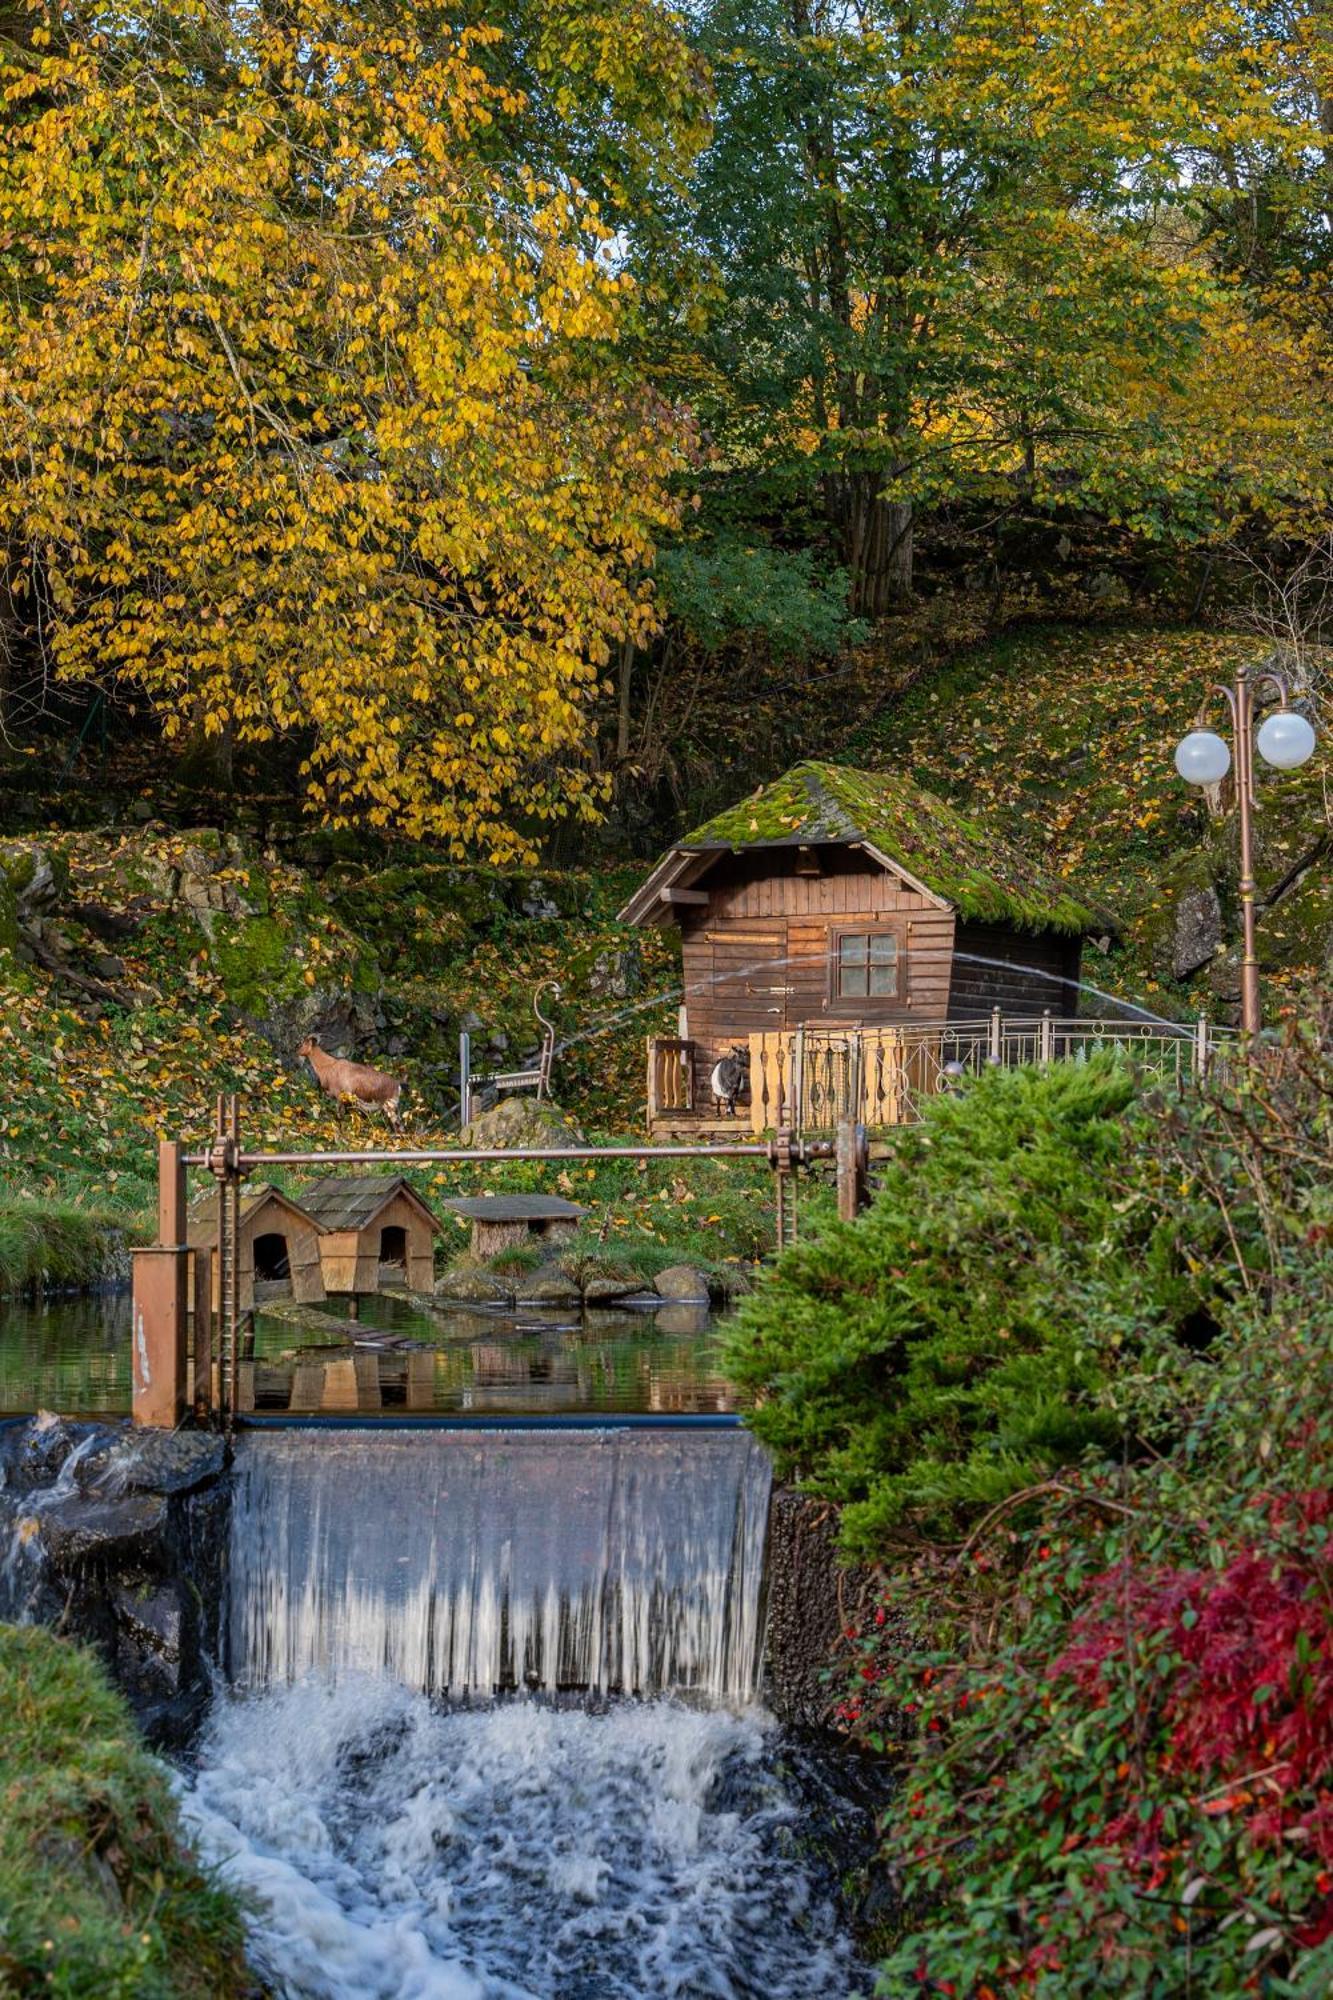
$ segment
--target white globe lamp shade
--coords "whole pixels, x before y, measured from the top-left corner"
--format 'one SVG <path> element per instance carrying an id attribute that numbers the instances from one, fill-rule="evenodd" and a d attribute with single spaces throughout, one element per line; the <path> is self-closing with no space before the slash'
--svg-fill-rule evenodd
<path id="1" fill-rule="evenodd" d="M 1306 717 L 1295 711 L 1284 710 L 1268 715 L 1257 732 L 1257 747 L 1267 763 L 1281 770 L 1298 768 L 1310 758 L 1316 746 L 1315 731 Z"/>
<path id="2" fill-rule="evenodd" d="M 1226 776 L 1231 764 L 1231 753 L 1225 741 L 1213 731 L 1195 729 L 1182 739 L 1175 752 L 1175 766 L 1180 776 L 1192 784 L 1205 785 L 1217 783 Z"/>

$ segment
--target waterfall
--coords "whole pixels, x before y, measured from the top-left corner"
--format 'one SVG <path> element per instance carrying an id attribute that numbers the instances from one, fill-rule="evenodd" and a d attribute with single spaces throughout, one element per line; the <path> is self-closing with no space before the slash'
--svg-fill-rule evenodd
<path id="1" fill-rule="evenodd" d="M 312 1672 L 334 1679 L 371 1673 L 429 1693 L 488 1696 L 507 1687 L 649 1694 L 688 1690 L 715 1701 L 746 1702 L 756 1691 L 762 1631 L 762 1581 L 770 1476 L 767 1458 L 746 1432 L 564 1431 L 469 1434 L 464 1431 L 296 1432 L 246 1436 L 238 1448 L 231 1558 L 230 1666 L 234 1684 L 252 1690 L 298 1681 Z"/>

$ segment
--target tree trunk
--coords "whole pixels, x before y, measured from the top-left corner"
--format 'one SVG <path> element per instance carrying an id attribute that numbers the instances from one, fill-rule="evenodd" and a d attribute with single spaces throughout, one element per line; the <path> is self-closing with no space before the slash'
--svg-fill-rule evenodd
<path id="1" fill-rule="evenodd" d="M 630 743 L 632 677 L 635 649 L 633 641 L 628 637 L 623 641 L 619 666 L 616 759 L 622 763 L 628 760 Z"/>
<path id="2" fill-rule="evenodd" d="M 842 526 L 846 562 L 851 576 L 850 607 L 855 616 L 873 617 L 882 615 L 911 599 L 913 586 L 914 518 L 911 503 L 884 499 L 876 490 L 878 481 L 874 475 L 858 475 L 843 483 L 845 498 Z"/>

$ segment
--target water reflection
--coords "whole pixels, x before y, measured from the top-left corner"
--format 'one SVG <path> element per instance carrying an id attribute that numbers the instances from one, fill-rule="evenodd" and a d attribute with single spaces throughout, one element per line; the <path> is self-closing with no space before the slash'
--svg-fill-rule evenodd
<path id="1" fill-rule="evenodd" d="M 238 1382 L 238 1408 L 315 1414 L 402 1412 L 523 1416 L 584 1413 L 696 1413 L 730 1411 L 737 1406 L 717 1363 L 717 1329 L 706 1309 L 670 1304 L 655 1311 L 527 1307 L 503 1311 L 457 1306 L 424 1311 L 382 1295 L 363 1301 L 360 1336 L 327 1345 L 293 1344 L 294 1327 L 273 1319 L 258 1323 L 255 1358 L 242 1364 Z"/>
<path id="2" fill-rule="evenodd" d="M 27 1414 L 43 1407 L 76 1416 L 124 1415 L 129 1413 L 131 1389 L 129 1296 L 126 1291 L 104 1295 L 25 1302 L 0 1299 L 0 1414 Z"/>
<path id="3" fill-rule="evenodd" d="M 261 1316 L 252 1353 L 238 1368 L 238 1406 L 241 1411 L 371 1415 L 396 1413 L 506 1415 L 729 1412 L 737 1405 L 720 1371 L 716 1323 L 706 1309 L 673 1302 L 652 1310 L 529 1306 L 503 1311 L 448 1304 L 423 1310 L 385 1295 L 364 1300 L 355 1334 L 337 1306 L 330 1307 L 330 1338 L 322 1341 L 315 1329 Z M 0 1305 L 0 1414 L 20 1414 L 47 1407 L 78 1416 L 123 1416 L 130 1408 L 129 1302 L 126 1294 Z"/>

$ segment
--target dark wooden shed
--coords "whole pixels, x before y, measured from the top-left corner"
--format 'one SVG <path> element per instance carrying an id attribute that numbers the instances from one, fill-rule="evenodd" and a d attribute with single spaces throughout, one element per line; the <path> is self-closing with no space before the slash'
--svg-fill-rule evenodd
<path id="1" fill-rule="evenodd" d="M 522 1244 L 557 1240 L 573 1234 L 588 1210 L 560 1197 L 541 1194 L 518 1194 L 454 1198 L 443 1201 L 441 1207 L 472 1221 L 471 1248 L 474 1255 L 483 1259 Z"/>
<path id="2" fill-rule="evenodd" d="M 683 950 L 684 1000 L 679 1037 L 654 1039 L 649 1052 L 649 1111 L 654 1129 L 708 1114 L 707 1076 L 720 1055 L 739 1045 L 750 1053 L 752 1123 L 772 1123 L 773 1092 L 794 1092 L 795 1037 L 801 1036 L 802 1065 L 834 1046 L 887 1077 L 883 1054 L 926 1045 L 922 1032 L 982 1019 L 998 1007 L 1007 1018 L 1076 1013 L 1082 939 L 1111 925 L 1064 880 L 905 777 L 807 761 L 709 822 L 671 849 L 620 914 L 627 924 L 678 925 Z M 889 1083 L 866 1113 L 870 1122 L 895 1122 Z"/>
<path id="3" fill-rule="evenodd" d="M 319 1243 L 325 1289 L 330 1293 L 356 1294 L 376 1292 L 386 1280 L 419 1291 L 431 1291 L 434 1278 L 434 1239 L 442 1227 L 432 1209 L 401 1176 L 366 1175 L 326 1178 L 302 1190 L 301 1204 L 321 1229 Z"/>
<path id="4" fill-rule="evenodd" d="M 240 1310 L 249 1313 L 269 1299 L 290 1298 L 302 1303 L 320 1303 L 325 1297 L 317 1222 L 301 1204 L 260 1182 L 244 1190 L 240 1206 L 240 1230 L 237 1255 Z M 220 1274 L 218 1253 L 218 1205 L 216 1195 L 205 1198 L 190 1210 L 187 1220 L 187 1241 L 192 1249 L 208 1253 L 213 1309 L 220 1310 Z M 196 1259 L 190 1260 L 192 1310 Z"/>

